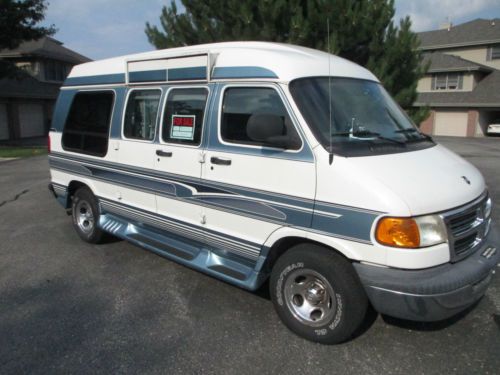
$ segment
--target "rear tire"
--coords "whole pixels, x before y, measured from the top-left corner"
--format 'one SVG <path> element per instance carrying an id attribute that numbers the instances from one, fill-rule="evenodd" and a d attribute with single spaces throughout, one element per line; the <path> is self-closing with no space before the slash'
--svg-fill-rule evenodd
<path id="1" fill-rule="evenodd" d="M 308 340 L 325 344 L 335 344 L 348 340 L 360 327 L 365 317 L 368 305 L 367 297 L 356 273 L 351 263 L 343 257 L 335 252 L 315 244 L 301 244 L 293 247 L 280 257 L 273 268 L 270 281 L 270 293 L 275 308 L 279 316 L 285 325 L 296 334 Z"/>
<path id="2" fill-rule="evenodd" d="M 80 238 L 86 242 L 96 244 L 102 242 L 105 234 L 98 226 L 99 218 L 99 209 L 97 200 L 89 188 L 85 187 L 80 187 L 75 193 L 72 198 L 72 213 L 73 225 Z"/>

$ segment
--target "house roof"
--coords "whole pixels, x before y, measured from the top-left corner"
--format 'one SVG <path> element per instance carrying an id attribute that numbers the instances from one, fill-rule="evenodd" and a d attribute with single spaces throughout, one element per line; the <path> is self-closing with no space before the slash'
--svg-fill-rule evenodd
<path id="1" fill-rule="evenodd" d="M 57 83 L 42 82 L 27 74 L 21 79 L 0 79 L 0 97 L 19 98 L 55 99 L 56 99 L 61 85 Z"/>
<path id="2" fill-rule="evenodd" d="M 91 61 L 89 58 L 82 55 L 63 46 L 63 43 L 50 37 L 43 37 L 39 39 L 25 42 L 15 49 L 11 50 L 6 49 L 0 50 L 0 58 L 14 58 L 19 57 L 34 56 L 54 59 L 74 64 L 78 64 Z"/>
<path id="3" fill-rule="evenodd" d="M 414 105 L 419 106 L 446 107 L 500 107 L 500 90 L 498 89 L 500 86 L 500 70 L 495 70 L 480 81 L 473 91 L 465 92 L 449 92 L 437 91 L 420 93 Z"/>
<path id="4" fill-rule="evenodd" d="M 483 19 L 478 19 L 465 23 L 459 25 L 453 26 L 448 29 L 436 30 L 418 33 L 421 44 L 420 48 L 424 50 L 428 50 L 454 47 L 487 44 L 494 43 L 500 43 L 500 19 L 496 18 L 491 20 Z"/>
<path id="5" fill-rule="evenodd" d="M 457 71 L 455 72 L 464 71 L 480 71 L 489 72 L 493 71 L 493 69 L 484 65 L 473 62 L 454 55 L 447 54 L 439 52 L 431 52 L 424 55 L 424 65 L 428 63 L 430 64 L 427 72 L 430 73 L 444 72 Z"/>

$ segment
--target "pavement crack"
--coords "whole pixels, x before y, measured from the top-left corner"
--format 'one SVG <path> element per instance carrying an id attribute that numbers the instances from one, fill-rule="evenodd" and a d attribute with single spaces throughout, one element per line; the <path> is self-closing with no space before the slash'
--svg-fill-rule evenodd
<path id="1" fill-rule="evenodd" d="M 6 200 L 2 202 L 0 202 L 0 208 L 8 203 L 9 203 L 13 202 L 17 200 L 23 195 L 29 192 L 29 189 L 26 189 L 20 192 L 21 193 L 16 194 L 14 198 L 9 200 Z"/>

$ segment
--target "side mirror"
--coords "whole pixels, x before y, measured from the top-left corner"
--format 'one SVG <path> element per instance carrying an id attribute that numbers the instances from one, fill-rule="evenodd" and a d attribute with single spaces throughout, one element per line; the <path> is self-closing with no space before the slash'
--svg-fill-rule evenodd
<path id="1" fill-rule="evenodd" d="M 272 147 L 286 149 L 294 147 L 294 141 L 288 135 L 284 135 L 285 131 L 285 127 L 283 118 L 277 115 L 271 114 L 254 114 L 249 119 L 247 125 L 247 136 L 253 141 L 263 143 L 267 146 Z"/>

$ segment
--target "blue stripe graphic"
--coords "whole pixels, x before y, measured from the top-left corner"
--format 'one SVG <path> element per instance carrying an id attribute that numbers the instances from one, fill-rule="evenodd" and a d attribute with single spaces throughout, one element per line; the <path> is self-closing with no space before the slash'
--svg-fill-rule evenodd
<path id="1" fill-rule="evenodd" d="M 168 69 L 168 81 L 191 80 L 207 80 L 207 69 L 204 65 L 200 67 L 196 67 L 176 68 Z"/>
<path id="2" fill-rule="evenodd" d="M 220 210 L 282 225 L 289 225 L 341 238 L 367 243 L 371 243 L 370 234 L 373 223 L 380 213 L 351 207 L 334 205 L 323 202 L 316 202 L 316 209 L 314 200 L 306 199 L 250 189 L 207 181 L 186 178 L 181 176 L 142 169 L 138 170 L 110 162 L 100 163 L 94 160 L 77 161 L 61 156 L 52 154 L 49 158 L 51 168 L 61 169 L 73 173 L 87 176 L 89 170 L 92 178 L 157 194 Z M 209 194 L 200 194 L 199 186 L 207 186 L 213 192 Z M 162 178 L 164 181 L 158 181 L 154 178 Z M 132 177 L 130 173 L 137 173 Z"/>
<path id="3" fill-rule="evenodd" d="M 164 69 L 160 70 L 142 71 L 129 72 L 129 82 L 135 83 L 138 82 L 163 82 L 167 80 L 167 71 Z"/>
<path id="4" fill-rule="evenodd" d="M 165 69 L 146 71 L 139 71 L 129 72 L 129 81 L 132 83 L 149 82 L 165 82 L 187 80 L 207 80 L 207 69 L 204 65 L 198 67 L 192 67 Z M 280 78 L 272 71 L 263 67 L 253 66 L 240 67 L 236 66 L 234 67 L 215 67 L 211 78 L 215 80 L 220 79 L 251 79 L 262 78 L 275 79 Z M 125 84 L 125 73 L 116 73 L 114 74 L 108 74 L 87 76 L 75 77 L 70 77 L 65 80 L 63 85 L 64 87 L 73 86 L 114 84 Z"/>
<path id="5" fill-rule="evenodd" d="M 67 78 L 62 86 L 71 86 L 90 85 L 113 84 L 121 84 L 125 83 L 125 73 L 119 73 L 117 74 L 112 74 L 89 76 L 75 77 Z"/>
<path id="6" fill-rule="evenodd" d="M 215 67 L 212 76 L 213 79 L 219 79 L 242 78 L 279 78 L 274 72 L 266 68 L 255 66 L 246 66 L 242 67 L 237 66 L 233 67 Z"/>

